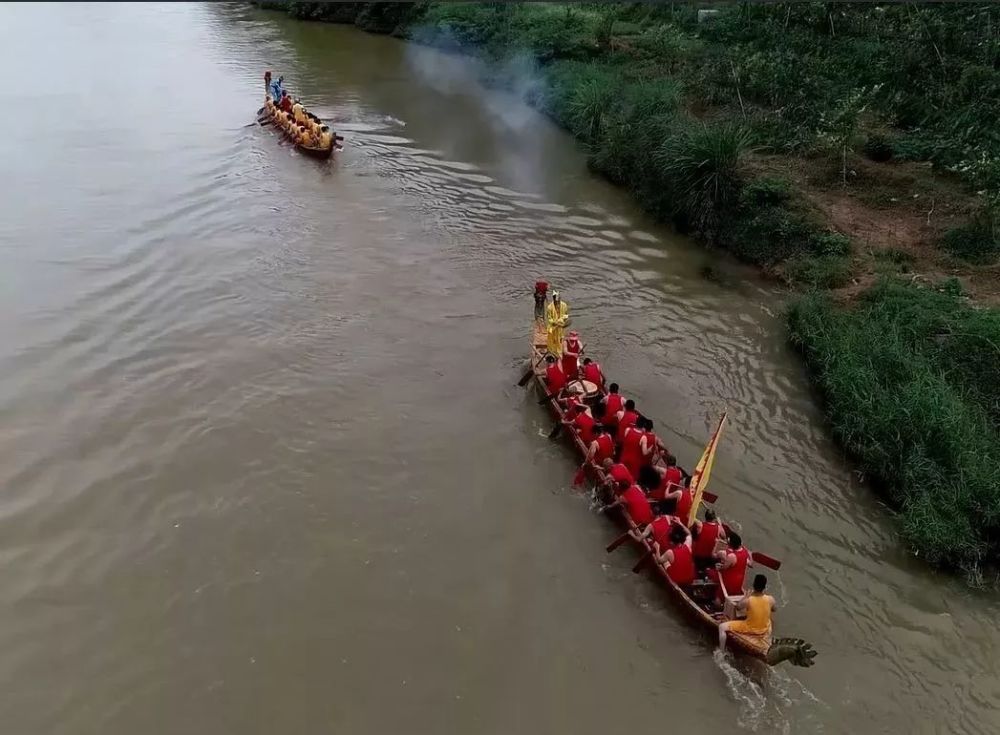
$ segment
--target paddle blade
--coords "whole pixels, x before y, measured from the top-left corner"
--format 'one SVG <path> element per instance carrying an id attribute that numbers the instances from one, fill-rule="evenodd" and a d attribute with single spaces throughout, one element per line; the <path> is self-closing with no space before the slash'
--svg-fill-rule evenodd
<path id="1" fill-rule="evenodd" d="M 586 477 L 586 473 L 585 466 L 581 466 L 578 470 L 574 476 L 573 481 L 573 485 L 576 486 L 582 485 L 584 482 Z"/>
<path id="2" fill-rule="evenodd" d="M 753 561 L 771 569 L 775 570 L 779 570 L 781 566 L 781 561 L 767 555 L 761 552 L 754 551 L 752 554 Z"/>
<path id="3" fill-rule="evenodd" d="M 529 368 L 518 382 L 517 385 L 519 387 L 524 387 L 530 380 L 534 372 L 533 368 L 529 367 Z"/>
<path id="4" fill-rule="evenodd" d="M 628 540 L 630 536 L 629 532 L 627 531 L 606 546 L 606 550 L 609 554 L 615 550 Z"/>
<path id="5" fill-rule="evenodd" d="M 553 394 L 549 394 L 545 397 L 538 401 L 538 405 L 543 405 L 555 399 L 557 394 Z"/>
<path id="6" fill-rule="evenodd" d="M 702 497 L 704 502 L 711 504 L 714 504 L 718 500 L 718 496 L 715 494 L 707 491 L 703 491 Z"/>
<path id="7" fill-rule="evenodd" d="M 557 422 L 547 436 L 550 439 L 555 439 L 559 434 L 563 426 L 562 422 Z"/>
<path id="8" fill-rule="evenodd" d="M 632 570 L 633 573 L 638 573 L 652 560 L 653 556 L 653 550 L 649 548 L 646 552 L 633 567 Z"/>

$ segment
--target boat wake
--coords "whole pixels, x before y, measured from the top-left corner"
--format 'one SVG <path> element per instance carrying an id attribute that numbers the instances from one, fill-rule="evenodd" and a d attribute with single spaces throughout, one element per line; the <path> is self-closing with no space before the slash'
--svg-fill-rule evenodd
<path id="1" fill-rule="evenodd" d="M 713 654 L 713 659 L 725 678 L 728 689 L 740 707 L 737 724 L 742 729 L 752 732 L 768 732 L 789 733 L 800 730 L 803 725 L 819 726 L 815 716 L 816 705 L 826 708 L 825 704 L 804 686 L 802 682 L 782 670 L 761 666 L 755 662 L 734 659 L 731 655 L 716 649 Z M 742 670 L 733 663 L 750 664 L 749 670 Z"/>

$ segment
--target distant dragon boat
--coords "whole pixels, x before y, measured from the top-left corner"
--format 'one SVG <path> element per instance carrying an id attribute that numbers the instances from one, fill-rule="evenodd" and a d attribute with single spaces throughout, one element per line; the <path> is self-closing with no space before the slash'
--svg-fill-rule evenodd
<path id="1" fill-rule="evenodd" d="M 732 618 L 734 596 L 729 597 L 723 609 L 715 602 L 716 584 L 704 578 L 697 579 L 693 585 L 681 587 L 669 577 L 665 568 L 659 564 L 649 563 L 653 550 L 652 539 L 640 541 L 627 537 L 634 544 L 640 546 L 643 556 L 640 565 L 655 568 L 655 573 L 670 594 L 694 620 L 717 635 L 719 626 Z M 727 647 L 772 665 L 787 661 L 799 666 L 812 666 L 816 652 L 810 644 L 797 638 L 773 638 L 769 635 L 754 635 L 730 631 L 727 636 Z M 545 380 L 545 358 L 548 353 L 546 327 L 536 299 L 530 351 L 531 366 L 529 374 L 544 398 L 549 395 Z M 588 469 L 595 481 L 595 487 L 601 501 L 608 502 L 613 498 L 608 479 L 601 468 L 590 465 Z M 753 552 L 751 559 L 756 563 L 776 570 L 781 563 L 762 553 Z M 722 420 L 710 441 L 696 475 L 707 459 L 711 461 L 722 425 Z M 642 531 L 622 506 L 618 517 L 625 530 Z M 566 431 L 579 454 L 585 458 L 589 450 L 575 431 Z M 547 404 L 557 420 L 562 421 L 566 418 L 565 412 L 557 400 L 547 400 Z M 576 381 L 580 392 L 594 399 L 598 397 L 596 387 L 583 385 L 583 381 Z M 704 497 L 705 502 L 715 497 L 706 493 Z M 609 551 L 616 546 L 616 542 L 609 546 Z"/>
<path id="2" fill-rule="evenodd" d="M 343 136 L 337 135 L 330 126 L 330 144 L 326 146 L 316 146 L 304 144 L 293 138 L 282 126 L 274 124 L 275 129 L 279 130 L 285 138 L 292 141 L 296 150 L 306 156 L 322 160 L 329 159 L 335 151 L 341 149 L 340 142 L 344 140 Z M 257 121 L 261 126 L 275 123 L 273 116 L 266 107 L 261 107 L 257 112 Z M 271 95 L 271 72 L 266 72 L 265 77 L 265 91 L 266 95 Z M 304 111 L 306 116 L 319 125 L 325 124 L 322 120 L 308 111 Z"/>

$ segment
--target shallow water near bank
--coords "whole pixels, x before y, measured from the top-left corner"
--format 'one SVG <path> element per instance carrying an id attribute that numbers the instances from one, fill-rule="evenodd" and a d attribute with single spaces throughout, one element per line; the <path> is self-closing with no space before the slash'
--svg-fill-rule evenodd
<path id="1" fill-rule="evenodd" d="M 35 119 L 0 118 L 0 152 L 6 167 L 0 236 L 5 265 L 0 293 L 0 644 L 0 721 L 10 733 L 537 732 L 735 728 L 758 732 L 994 732 L 998 726 L 996 597 L 974 593 L 909 556 L 895 538 L 892 520 L 833 446 L 798 360 L 785 343 L 782 292 L 729 262 L 721 285 L 698 275 L 716 257 L 645 218 L 625 193 L 591 176 L 576 143 L 510 94 L 482 90 L 461 58 L 340 27 L 300 23 L 235 5 L 65 5 L 0 7 L 0 55 Z M 515 383 L 524 365 L 531 311 L 530 284 L 544 276 L 563 290 L 588 349 L 644 408 L 684 464 L 692 466 L 721 410 L 731 413 L 712 481 L 723 517 L 737 520 L 751 546 L 780 558 L 778 632 L 810 639 L 821 653 L 813 670 L 767 669 L 718 656 L 651 579 L 631 574 L 634 552 L 603 552 L 616 530 L 569 487 L 575 466 L 567 447 L 544 440 L 551 420 Z M 346 149 L 327 165 L 304 159 L 253 120 L 268 67 L 346 136 Z"/>

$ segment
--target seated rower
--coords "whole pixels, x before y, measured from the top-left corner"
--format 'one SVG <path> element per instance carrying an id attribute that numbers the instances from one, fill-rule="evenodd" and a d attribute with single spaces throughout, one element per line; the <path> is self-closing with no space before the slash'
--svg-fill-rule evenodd
<path id="1" fill-rule="evenodd" d="M 304 124 L 305 118 L 303 107 L 300 101 L 296 100 L 292 105 L 291 110 L 296 123 L 300 125 Z"/>
<path id="2" fill-rule="evenodd" d="M 615 501 L 604 507 L 605 511 L 621 506 L 624 507 L 632 521 L 640 528 L 645 526 L 653 520 L 654 515 L 644 494 L 638 485 L 632 484 L 619 495 Z"/>
<path id="3" fill-rule="evenodd" d="M 603 407 L 599 404 L 591 408 L 585 404 L 581 403 L 576 406 L 574 415 L 563 420 L 564 424 L 573 426 L 585 446 L 589 446 L 594 440 L 594 430 L 596 426 L 603 418 Z"/>
<path id="4" fill-rule="evenodd" d="M 283 112 L 284 122 L 284 126 L 285 132 L 294 138 L 294 132 L 295 128 L 294 121 L 290 112 Z"/>
<path id="5" fill-rule="evenodd" d="M 710 569 L 708 573 L 709 578 L 718 583 L 721 577 L 722 584 L 718 591 L 718 599 L 722 602 L 724 594 L 733 595 L 742 595 L 746 571 L 752 564 L 749 552 L 742 544 L 741 537 L 734 531 L 730 531 L 728 535 L 729 547 L 721 550 L 716 554 L 717 562 L 715 569 Z M 722 585 L 726 588 L 723 592 Z"/>
<path id="6" fill-rule="evenodd" d="M 321 125 L 320 130 L 320 146 L 325 149 L 330 147 L 333 143 L 333 134 L 327 125 Z"/>
<path id="7" fill-rule="evenodd" d="M 292 109 L 292 102 L 291 97 L 287 93 L 287 91 L 282 90 L 279 104 L 279 108 L 284 112 L 291 113 Z"/>
<path id="8" fill-rule="evenodd" d="M 603 425 L 598 424 L 593 427 L 592 434 L 594 438 L 590 444 L 588 451 L 587 462 L 596 466 L 603 466 L 604 462 L 612 458 L 614 451 L 614 443 L 612 438 Z"/>
<path id="9" fill-rule="evenodd" d="M 309 147 L 310 143 L 310 135 L 305 125 L 301 123 L 298 127 L 298 135 L 297 140 L 300 145 Z"/>
<path id="10" fill-rule="evenodd" d="M 602 393 L 605 391 L 605 378 L 598 363 L 594 362 L 591 358 L 583 358 L 583 366 L 581 372 L 581 377 L 585 380 L 595 384 Z"/>
<path id="11" fill-rule="evenodd" d="M 660 554 L 662 550 L 666 550 L 669 546 L 669 536 L 671 529 L 674 524 L 676 519 L 670 514 L 661 514 L 654 517 L 653 521 L 649 524 L 641 531 L 630 531 L 630 535 L 637 540 L 641 541 L 651 537 L 654 553 Z"/>
<path id="12" fill-rule="evenodd" d="M 705 521 L 695 520 L 691 528 L 693 539 L 692 550 L 697 567 L 704 568 L 711 565 L 715 559 L 716 547 L 722 527 L 715 511 L 710 508 L 705 510 Z"/>
<path id="13" fill-rule="evenodd" d="M 668 455 L 666 459 L 667 464 L 665 468 L 649 464 L 648 468 L 656 477 L 656 486 L 650 493 L 650 500 L 661 502 L 671 498 L 676 502 L 677 510 L 677 515 L 686 526 L 693 503 L 693 498 L 689 487 L 685 486 L 682 481 L 682 473 L 676 465 L 676 460 L 672 455 Z"/>
<path id="14" fill-rule="evenodd" d="M 579 339 L 578 333 L 574 330 L 569 332 L 568 336 L 563 342 L 562 351 L 562 366 L 564 371 L 570 380 L 575 380 L 578 376 L 578 361 L 583 347 Z"/>
<path id="15" fill-rule="evenodd" d="M 642 428 L 644 435 L 641 445 L 642 455 L 642 464 L 652 464 L 659 458 L 662 453 L 668 453 L 666 447 L 654 432 L 654 425 L 652 420 L 641 416 Z"/>
<path id="16" fill-rule="evenodd" d="M 620 389 L 618 383 L 611 383 L 608 389 L 608 393 L 604 396 L 603 400 L 606 410 L 606 415 L 605 424 L 616 431 L 619 412 L 623 410 L 623 399 L 620 393 Z"/>
<path id="17" fill-rule="evenodd" d="M 563 390 L 568 382 L 565 375 L 557 361 L 556 357 L 550 354 L 545 359 L 547 364 L 545 378 L 545 383 L 549 393 L 559 395 Z"/>
<path id="18" fill-rule="evenodd" d="M 640 470 L 644 463 L 643 449 L 644 445 L 645 433 L 640 426 L 644 425 L 644 419 L 637 420 L 643 423 L 625 427 L 624 432 L 619 428 L 620 446 L 620 460 L 628 469 L 633 476 L 638 478 Z"/>
<path id="19" fill-rule="evenodd" d="M 603 462 L 603 468 L 609 483 L 617 490 L 623 490 L 632 485 L 634 481 L 634 479 L 628 469 L 623 464 L 614 462 L 610 457 Z"/>
<path id="20" fill-rule="evenodd" d="M 635 401 L 631 399 L 626 400 L 622 409 L 617 415 L 616 419 L 617 429 L 616 441 L 620 444 L 623 444 L 625 430 L 634 425 L 639 416 L 635 409 Z"/>
<path id="21" fill-rule="evenodd" d="M 690 535 L 687 529 L 681 524 L 674 524 L 671 528 L 669 538 L 670 545 L 664 552 L 656 557 L 657 562 L 665 566 L 668 577 L 678 585 L 682 587 L 692 585 L 695 579 L 695 567 L 690 546 Z"/>
<path id="22" fill-rule="evenodd" d="M 756 574 L 753 583 L 753 590 L 750 595 L 744 597 L 736 603 L 737 614 L 746 614 L 745 619 L 730 620 L 719 625 L 719 644 L 721 649 L 725 649 L 728 632 L 760 636 L 769 636 L 772 629 L 771 618 L 776 609 L 776 602 L 772 596 L 765 594 L 767 579 L 763 574 Z"/>

